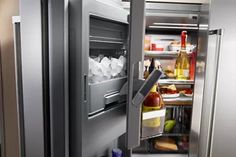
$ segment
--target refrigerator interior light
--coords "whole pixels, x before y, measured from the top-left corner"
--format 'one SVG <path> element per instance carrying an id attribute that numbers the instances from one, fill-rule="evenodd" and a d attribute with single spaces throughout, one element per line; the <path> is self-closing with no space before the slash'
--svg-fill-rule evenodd
<path id="1" fill-rule="evenodd" d="M 198 24 L 184 23 L 153 23 L 153 25 L 162 26 L 182 26 L 185 27 L 183 26 L 187 27 L 185 26 L 190 27 L 197 27 L 198 25 Z"/>

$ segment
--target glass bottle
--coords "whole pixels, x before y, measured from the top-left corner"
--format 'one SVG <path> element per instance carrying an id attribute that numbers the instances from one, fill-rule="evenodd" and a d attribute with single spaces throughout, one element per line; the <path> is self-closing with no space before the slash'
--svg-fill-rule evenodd
<path id="1" fill-rule="evenodd" d="M 151 63 L 149 67 L 149 72 L 148 70 L 149 74 L 151 74 L 151 73 L 155 68 L 155 60 L 156 59 L 152 58 Z"/>
<path id="2" fill-rule="evenodd" d="M 175 67 L 175 73 L 176 79 L 181 80 L 185 80 L 189 79 L 189 70 L 190 66 L 189 57 L 186 50 L 187 33 L 187 31 L 182 31 L 181 36 L 181 47 L 180 52 L 176 60 Z"/>

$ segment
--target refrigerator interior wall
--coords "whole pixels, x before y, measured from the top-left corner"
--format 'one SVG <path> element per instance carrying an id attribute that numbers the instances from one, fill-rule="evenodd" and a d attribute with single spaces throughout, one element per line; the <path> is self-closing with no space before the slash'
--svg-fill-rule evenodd
<path id="1" fill-rule="evenodd" d="M 187 45 L 187 49 L 191 63 L 191 67 L 195 68 L 198 43 L 198 24 L 199 20 L 198 18 L 200 10 L 200 5 L 192 4 L 179 4 L 157 3 L 147 3 L 146 10 L 146 30 L 145 45 L 148 43 L 149 47 L 145 46 L 144 54 L 144 70 L 148 70 L 148 66 L 150 66 L 151 59 L 154 58 L 156 68 L 160 68 L 166 74 L 174 73 L 175 62 L 179 52 L 179 47 L 172 47 L 172 42 L 180 42 L 180 35 L 182 30 L 187 30 L 189 47 Z M 160 153 L 189 154 L 189 139 L 191 127 L 191 123 L 193 102 L 194 78 L 195 78 L 194 73 L 190 80 L 184 81 L 175 80 L 174 76 L 168 75 L 164 76 L 159 82 L 160 91 L 167 109 L 166 114 L 166 123 L 171 121 L 175 123 L 170 130 L 166 125 L 162 136 L 147 140 L 141 141 L 141 146 L 133 150 L 134 153 L 151 153 L 158 154 Z M 174 94 L 174 95 L 178 94 L 178 97 L 166 97 L 169 96 L 164 89 L 170 86 L 174 86 L 179 93 Z M 188 96 L 180 92 L 187 91 L 185 90 L 191 91 L 192 94 Z M 161 148 L 162 143 L 171 146 L 168 148 Z"/>

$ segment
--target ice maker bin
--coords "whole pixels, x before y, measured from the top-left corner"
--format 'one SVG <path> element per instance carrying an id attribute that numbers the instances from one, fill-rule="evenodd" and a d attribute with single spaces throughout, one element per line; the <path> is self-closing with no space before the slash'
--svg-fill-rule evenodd
<path id="1" fill-rule="evenodd" d="M 124 78 L 119 78 L 93 84 L 90 84 L 89 87 L 89 98 L 90 102 L 89 109 L 89 113 L 90 115 L 105 109 L 106 105 L 108 105 L 112 103 L 124 101 L 125 100 L 124 97 L 119 95 L 120 90 L 127 80 L 126 77 L 122 77 Z"/>

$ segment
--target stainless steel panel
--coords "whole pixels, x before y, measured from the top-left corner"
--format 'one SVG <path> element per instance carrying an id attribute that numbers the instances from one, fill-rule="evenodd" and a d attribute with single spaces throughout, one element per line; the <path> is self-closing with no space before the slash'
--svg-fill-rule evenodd
<path id="1" fill-rule="evenodd" d="M 3 121 L 4 123 L 3 118 L 4 120 L 3 105 L 3 96 L 2 89 L 3 91 L 2 86 L 2 68 L 0 63 L 0 156 L 4 156 L 4 144 L 5 146 L 4 141 L 4 126 Z M 1 53 L 1 44 L 0 46 L 0 55 Z M 1 54 L 0 56 L 0 61 L 1 59 Z"/>
<path id="2" fill-rule="evenodd" d="M 64 0 L 64 70 L 65 78 L 64 82 L 65 100 L 65 136 L 65 157 L 69 157 L 69 0 Z"/>
<path id="3" fill-rule="evenodd" d="M 200 4 L 205 3 L 209 3 L 209 0 L 147 0 L 145 1 L 152 2 L 161 2 L 176 3 L 199 3 Z"/>
<path id="4" fill-rule="evenodd" d="M 139 1 L 133 0 L 131 1 L 130 22 L 130 31 L 129 54 L 128 81 L 128 92 L 127 119 L 127 145 L 128 149 L 132 149 L 140 144 L 141 112 L 141 107 L 139 106 L 134 106 L 132 102 L 133 98 L 133 82 L 134 79 L 139 79 L 139 62 L 144 60 L 143 59 L 143 54 L 144 32 L 145 26 L 144 28 L 145 23 L 144 19 L 145 15 L 145 1 Z"/>
<path id="5" fill-rule="evenodd" d="M 205 69 L 207 52 L 208 34 L 208 28 L 209 10 L 209 6 L 210 5 L 206 4 L 201 6 L 201 11 L 199 15 L 199 32 L 198 37 L 199 35 L 198 42 L 198 50 L 196 63 L 194 92 L 193 103 L 192 115 L 191 126 L 190 139 L 190 143 L 189 156 L 192 157 L 199 157 L 199 147 L 200 129 L 202 110 L 204 110 L 204 106 L 202 102 L 203 100 L 204 85 L 205 75 Z"/>
<path id="6" fill-rule="evenodd" d="M 213 120 L 214 111 L 215 105 L 214 101 L 215 97 L 215 93 L 216 89 L 215 86 L 217 82 L 217 72 L 218 68 L 220 51 L 221 37 L 220 38 L 222 31 L 220 30 L 216 30 L 214 31 L 210 31 L 209 34 L 210 35 L 208 39 L 208 47 L 206 71 L 205 83 L 204 92 L 204 100 L 203 98 L 204 106 L 202 111 L 201 128 L 199 142 L 199 156 L 204 157 L 208 157 L 209 155 L 209 150 L 211 143 L 211 137 L 212 127 L 211 123 Z"/>
<path id="7" fill-rule="evenodd" d="M 90 14 L 105 18 L 114 20 L 115 21 L 123 22 L 124 23 L 128 23 L 127 18 L 128 12 L 126 11 L 122 8 L 117 7 L 110 5 L 108 4 L 110 3 L 101 3 L 101 1 L 95 0 L 89 0 L 88 3 L 90 5 L 86 6 L 88 8 L 86 8 L 89 13 Z"/>
<path id="8" fill-rule="evenodd" d="M 88 85 L 84 76 L 88 76 L 88 69 L 89 47 L 89 16 L 92 14 L 103 18 L 107 18 L 115 21 L 127 23 L 127 13 L 119 8 L 114 7 L 103 3 L 101 4 L 94 0 L 70 0 L 69 21 L 69 64 L 70 69 L 69 73 L 70 83 L 70 143 L 70 156 L 75 157 L 73 156 L 89 157 L 93 157 L 97 153 L 107 149 L 107 145 L 113 142 L 116 138 L 125 133 L 125 113 L 124 106 L 106 111 L 99 115 L 95 117 L 91 118 L 88 117 L 89 109 L 89 95 L 84 91 L 89 91 Z"/>
<path id="9" fill-rule="evenodd" d="M 90 84 L 89 87 L 89 93 L 88 91 L 90 103 L 89 108 L 89 114 L 92 114 L 99 111 L 103 110 L 106 106 L 107 105 L 116 101 L 120 99 L 118 98 L 120 97 L 116 98 L 112 101 L 112 94 L 117 94 L 117 92 L 119 97 L 119 93 L 119 92 L 122 86 L 126 81 L 128 79 L 124 78 L 116 78 L 118 79 L 114 79 L 106 81 L 100 83 Z"/>
<path id="10" fill-rule="evenodd" d="M 22 71 L 23 79 L 22 77 L 23 89 L 24 94 L 23 97 L 24 107 L 25 145 L 25 157 L 42 157 L 45 155 L 44 142 L 44 129 L 43 96 L 43 80 L 42 49 L 42 35 L 41 6 L 41 1 L 22 0 L 20 3 L 21 27 L 21 39 L 22 61 Z"/>
<path id="11" fill-rule="evenodd" d="M 19 139 L 20 155 L 21 157 L 25 156 L 25 149 L 24 132 L 24 114 L 23 109 L 24 111 L 23 104 L 23 98 L 22 79 L 22 69 L 21 64 L 22 66 L 21 59 L 21 52 L 20 27 L 20 17 L 18 16 L 13 16 L 12 19 L 13 26 L 14 40 L 15 64 L 15 68 L 16 86 L 16 93 L 17 105 L 18 131 Z"/>
<path id="12" fill-rule="evenodd" d="M 157 3 L 159 2 L 152 3 L 146 2 L 146 9 L 151 11 L 151 10 L 155 12 L 155 10 L 159 10 L 158 11 L 162 10 L 168 12 L 168 10 L 170 11 L 169 14 L 172 11 L 178 12 L 179 11 L 184 12 L 182 11 L 187 12 L 199 12 L 199 11 L 201 7 L 201 5 L 199 4 L 185 4 L 169 3 Z M 122 2 L 123 6 L 125 9 L 129 9 L 130 7 L 130 2 Z"/>
<path id="13" fill-rule="evenodd" d="M 48 46 L 49 46 L 48 53 L 48 57 L 49 67 L 49 74 L 48 78 L 50 87 L 49 86 L 50 94 L 50 128 L 51 134 L 50 138 L 51 144 L 51 157 L 63 157 L 68 156 L 68 150 L 66 150 L 69 144 L 68 141 L 69 137 L 68 132 L 69 127 L 68 124 L 69 123 L 68 112 L 69 105 L 68 100 L 68 45 L 67 47 L 68 39 L 67 15 L 68 5 L 68 1 L 62 0 L 49 0 L 47 6 L 48 4 L 48 39 L 49 37 Z"/>
<path id="14" fill-rule="evenodd" d="M 236 84 L 232 82 L 236 81 L 236 66 L 235 61 L 236 55 L 233 50 L 236 44 L 236 32 L 235 27 L 236 27 L 235 11 L 236 1 L 232 0 L 224 1 L 218 0 L 214 0 L 211 2 L 210 15 L 210 29 L 216 29 L 223 28 L 224 33 L 222 37 L 222 42 L 220 52 L 219 60 L 219 64 L 216 88 L 215 93 L 215 108 L 214 115 L 213 119 L 212 138 L 210 149 L 210 157 L 222 157 L 220 156 L 234 157 L 236 153 L 235 144 L 236 146 L 236 136 L 231 134 L 236 128 L 235 99 L 235 94 Z"/>

